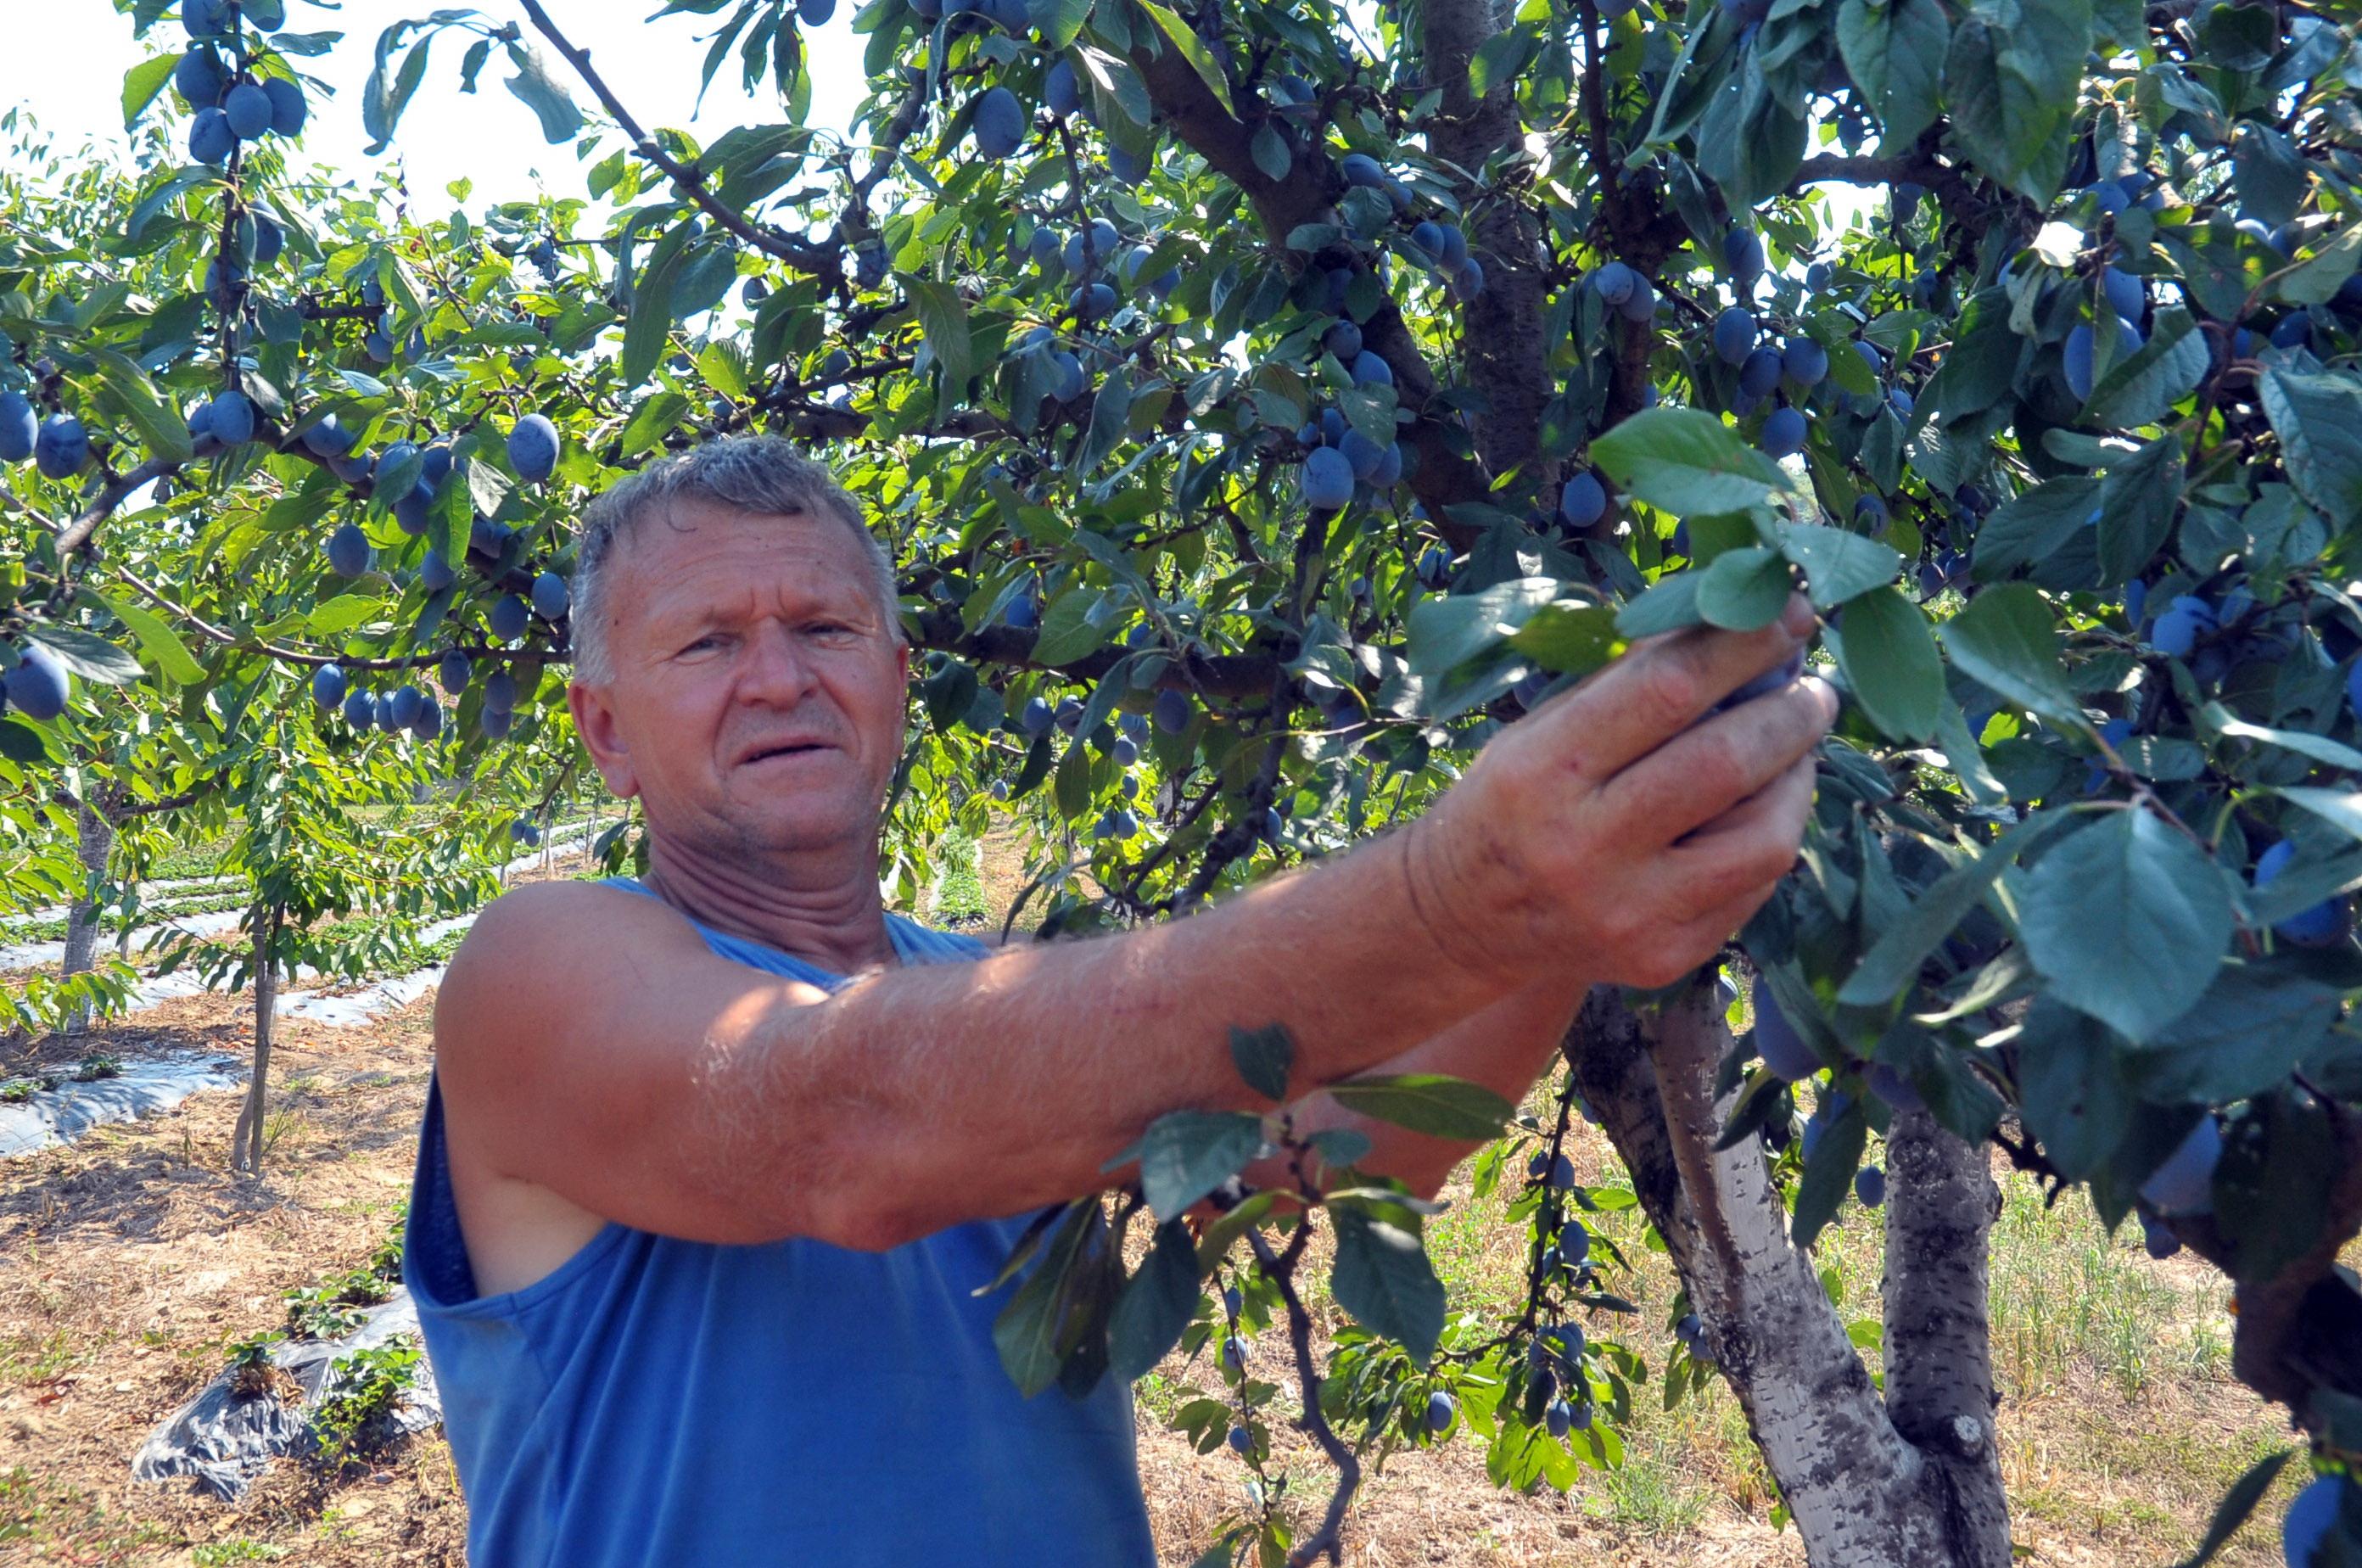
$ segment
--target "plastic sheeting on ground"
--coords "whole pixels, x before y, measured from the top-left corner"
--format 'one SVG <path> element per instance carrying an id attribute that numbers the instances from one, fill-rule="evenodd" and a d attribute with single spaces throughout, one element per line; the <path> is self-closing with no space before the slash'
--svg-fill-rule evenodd
<path id="1" fill-rule="evenodd" d="M 418 1335 L 415 1306 L 405 1289 L 369 1311 L 359 1328 L 337 1341 L 282 1341 L 270 1348 L 271 1362 L 292 1376 L 303 1393 L 292 1406 L 273 1390 L 240 1395 L 236 1369 L 226 1369 L 149 1437 L 131 1461 L 134 1477 L 149 1481 L 191 1476 L 198 1488 L 223 1501 L 237 1502 L 276 1456 L 312 1452 L 318 1444 L 306 1415 L 343 1381 L 335 1364 L 350 1351 L 374 1347 L 399 1334 Z M 415 1364 L 414 1382 L 400 1396 L 389 1418 L 393 1430 L 406 1436 L 439 1426 L 443 1416 L 430 1365 L 423 1353 Z"/>
<path id="2" fill-rule="evenodd" d="M 157 1114 L 200 1090 L 238 1088 L 243 1082 L 243 1069 L 235 1059 L 209 1054 L 178 1053 L 122 1063 L 119 1076 L 86 1081 L 68 1079 L 23 1101 L 0 1103 L 0 1159 L 72 1142 L 93 1127 Z"/>

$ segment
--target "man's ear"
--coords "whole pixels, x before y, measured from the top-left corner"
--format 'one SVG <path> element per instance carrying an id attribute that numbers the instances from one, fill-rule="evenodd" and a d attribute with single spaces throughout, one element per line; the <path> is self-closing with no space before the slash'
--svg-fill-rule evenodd
<path id="1" fill-rule="evenodd" d="M 568 701 L 578 732 L 611 793 L 619 799 L 629 800 L 639 792 L 634 758 L 627 743 L 623 739 L 607 688 L 574 680 L 568 687 Z"/>

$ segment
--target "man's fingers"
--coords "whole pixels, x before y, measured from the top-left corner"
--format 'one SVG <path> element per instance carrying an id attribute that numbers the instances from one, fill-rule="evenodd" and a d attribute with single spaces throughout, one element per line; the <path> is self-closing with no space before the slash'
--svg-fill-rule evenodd
<path id="1" fill-rule="evenodd" d="M 1598 778 L 1612 775 L 1661 745 L 1743 684 L 1792 658 L 1810 635 L 1815 622 L 1809 603 L 1800 595 L 1794 595 L 1782 619 L 1758 631 L 1739 634 L 1698 626 L 1642 642 L 1579 689 L 1566 702 L 1551 704 L 1550 720 L 1577 745 L 1584 771 Z"/>
<path id="2" fill-rule="evenodd" d="M 1795 861 L 1816 781 L 1812 758 L 1801 758 L 1759 793 L 1696 834 L 1666 850 L 1677 880 L 1701 908 L 1712 910 L 1784 876 Z"/>
<path id="3" fill-rule="evenodd" d="M 1809 810 L 1816 776 L 1816 759 L 1809 754 L 1798 759 L 1765 787 L 1685 836 L 1678 847 L 1710 846 L 1716 840 L 1748 834 L 1771 827 L 1797 834 Z"/>
<path id="4" fill-rule="evenodd" d="M 1656 843 L 1672 843 L 1722 815 L 1782 777 L 1818 742 L 1837 715 L 1836 694 L 1825 682 L 1806 678 L 1705 720 L 1609 778 L 1601 794 L 1624 819 Z"/>

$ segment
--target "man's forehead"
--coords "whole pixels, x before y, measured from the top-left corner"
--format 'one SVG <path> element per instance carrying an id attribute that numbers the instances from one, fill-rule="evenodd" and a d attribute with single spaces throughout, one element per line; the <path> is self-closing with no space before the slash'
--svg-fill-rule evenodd
<path id="1" fill-rule="evenodd" d="M 622 598 L 637 601 L 657 614 L 674 617 L 747 605 L 774 596 L 830 600 L 863 596 L 866 561 L 847 525 L 835 518 L 811 513 L 757 513 L 712 507 L 695 516 L 653 518 L 629 548 L 630 563 L 619 575 L 629 584 Z"/>

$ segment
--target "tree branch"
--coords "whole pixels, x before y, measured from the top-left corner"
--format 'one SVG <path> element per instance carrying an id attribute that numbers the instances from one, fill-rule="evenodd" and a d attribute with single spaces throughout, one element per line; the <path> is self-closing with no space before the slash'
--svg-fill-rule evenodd
<path id="1" fill-rule="evenodd" d="M 591 65 L 589 52 L 575 46 L 561 33 L 537 0 L 522 0 L 523 7 L 535 27 L 568 61 L 633 143 L 635 152 L 667 174 L 688 198 L 734 236 L 800 271 L 823 277 L 840 276 L 839 253 L 833 247 L 816 247 L 792 240 L 775 229 L 761 227 L 712 194 L 699 171 L 665 152 L 628 112 Z"/>
<path id="2" fill-rule="evenodd" d="M 1461 191 L 1470 240 L 1485 276 L 1484 288 L 1462 304 L 1462 343 L 1469 381 L 1485 401 L 1473 421 L 1485 464 L 1495 475 L 1529 468 L 1540 452 L 1541 412 L 1551 386 L 1540 327 L 1543 287 L 1538 262 L 1542 247 L 1531 215 L 1522 202 L 1498 189 L 1467 184 Z M 1499 16 L 1489 0 L 1427 0 L 1422 9 L 1426 70 L 1441 88 L 1440 112 L 1429 137 L 1436 155 L 1462 171 L 1482 171 L 1506 152 L 1522 158 L 1520 116 L 1510 83 L 1496 83 L 1482 98 L 1471 91 L 1470 66 L 1483 45 L 1500 30 Z"/>
<path id="3" fill-rule="evenodd" d="M 1998 1463 L 1988 1299 L 1989 1232 L 2001 1205 L 1985 1149 L 1956 1139 L 1924 1110 L 1896 1112 L 1887 1138 L 1890 1176 L 1883 1284 L 1886 1406 L 1896 1430 L 1926 1456 L 1948 1490 L 1958 1568 L 2005 1568 L 2011 1562 L 2009 1510 Z"/>
<path id="4" fill-rule="evenodd" d="M 1289 137 L 1295 152 L 1286 177 L 1275 182 L 1255 166 L 1251 152 L 1253 127 L 1230 115 L 1176 49 L 1152 55 L 1138 50 L 1128 58 L 1141 75 L 1161 122 L 1245 193 L 1269 242 L 1279 248 L 1299 225 L 1334 220 L 1332 197 L 1342 182 L 1313 139 L 1308 149 L 1304 138 Z M 1390 296 L 1362 326 L 1365 347 L 1385 360 L 1393 371 L 1399 406 L 1413 413 L 1416 420 L 1398 436 L 1418 460 L 1408 480 L 1438 530 L 1462 548 L 1473 542 L 1481 530 L 1451 521 L 1446 508 L 1456 502 L 1483 500 L 1490 492 L 1485 473 L 1454 444 L 1449 416 L 1429 412 L 1438 386 L 1423 352 Z M 1366 264 L 1357 252 L 1341 243 L 1305 261 L 1286 253 L 1300 266 Z"/>

